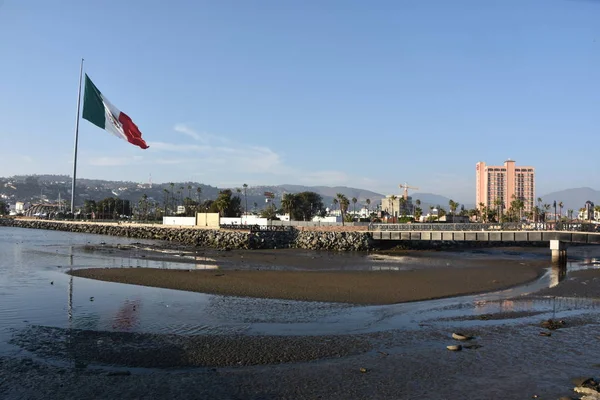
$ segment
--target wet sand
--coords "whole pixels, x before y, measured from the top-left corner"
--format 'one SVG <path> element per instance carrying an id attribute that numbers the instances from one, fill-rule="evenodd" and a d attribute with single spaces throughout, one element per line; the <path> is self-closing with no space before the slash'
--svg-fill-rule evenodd
<path id="1" fill-rule="evenodd" d="M 485 266 L 437 267 L 399 271 L 332 271 L 214 270 L 173 270 L 142 268 L 104 268 L 82 269 L 71 272 L 75 276 L 106 281 L 214 294 L 262 298 L 349 303 L 356 304 L 389 304 L 493 291 L 514 286 L 531 281 L 541 276 L 547 263 L 542 261 L 533 261 L 519 262 L 503 260 L 490 260 L 485 262 Z"/>

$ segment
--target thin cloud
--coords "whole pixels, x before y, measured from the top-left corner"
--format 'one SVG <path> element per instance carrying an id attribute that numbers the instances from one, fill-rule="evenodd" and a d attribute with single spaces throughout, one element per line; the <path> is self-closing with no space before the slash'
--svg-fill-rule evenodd
<path id="1" fill-rule="evenodd" d="M 254 143 L 250 144 L 234 141 L 222 135 L 217 135 L 199 132 L 185 124 L 175 124 L 173 130 L 192 139 L 192 143 L 187 144 L 183 143 L 152 142 L 148 151 L 160 155 L 165 154 L 163 161 L 156 163 L 163 164 L 182 164 L 193 165 L 195 175 L 201 174 L 207 177 L 218 177 L 218 182 L 212 182 L 221 185 L 225 182 L 230 182 L 239 180 L 263 182 L 272 181 L 276 177 L 277 181 L 284 182 L 295 182 L 308 185 L 345 185 L 355 183 L 363 178 L 354 176 L 350 177 L 346 172 L 332 170 L 320 171 L 313 171 L 288 165 L 282 154 L 269 147 Z M 181 159 L 176 155 L 186 156 Z"/>
<path id="2" fill-rule="evenodd" d="M 197 141 L 204 143 L 213 142 L 218 141 L 224 143 L 229 143 L 229 140 L 221 136 L 218 136 L 203 132 L 198 132 L 192 128 L 185 124 L 179 123 L 174 126 L 174 131 L 181 133 Z"/>
<path id="3" fill-rule="evenodd" d="M 112 157 L 104 156 L 102 157 L 93 157 L 89 159 L 89 164 L 93 166 L 107 167 L 108 166 L 112 167 L 113 166 L 122 166 L 139 164 L 143 160 L 143 156 L 125 157 Z"/>

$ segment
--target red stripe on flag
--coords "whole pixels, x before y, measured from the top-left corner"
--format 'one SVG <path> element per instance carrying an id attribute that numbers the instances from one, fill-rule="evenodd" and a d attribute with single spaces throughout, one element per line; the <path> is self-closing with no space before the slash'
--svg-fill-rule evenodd
<path id="1" fill-rule="evenodd" d="M 142 134 L 139 129 L 129 116 L 122 112 L 121 112 L 119 116 L 119 121 L 122 125 L 123 129 L 129 143 L 136 145 L 143 149 L 147 149 L 149 147 L 146 143 L 142 138 Z"/>

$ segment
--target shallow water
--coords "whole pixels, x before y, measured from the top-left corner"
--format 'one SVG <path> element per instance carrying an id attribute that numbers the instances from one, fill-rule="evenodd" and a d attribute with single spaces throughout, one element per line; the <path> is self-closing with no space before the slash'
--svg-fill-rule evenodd
<path id="1" fill-rule="evenodd" d="M 303 335 L 365 333 L 396 329 L 413 329 L 425 324 L 446 324 L 448 319 L 477 316 L 502 312 L 527 312 L 558 317 L 599 311 L 600 303 L 592 300 L 572 299 L 508 299 L 554 285 L 562 278 L 557 270 L 550 269 L 540 280 L 516 288 L 488 294 L 384 306 L 355 306 L 344 304 L 244 298 L 212 295 L 97 281 L 66 275 L 69 269 L 94 267 L 211 268 L 219 267 L 217 260 L 200 257 L 197 264 L 189 264 L 132 258 L 130 252 L 91 252 L 85 250 L 85 245 L 125 245 L 152 246 L 152 241 L 62 232 L 0 227 L 0 354 L 15 354 L 20 350 L 8 344 L 13 331 L 33 325 L 95 330 L 184 334 L 224 334 L 237 333 L 252 334 Z M 426 266 L 440 261 L 419 257 L 372 256 L 371 269 L 404 269 L 408 263 Z M 573 250 L 574 261 L 568 263 L 571 269 L 598 267 L 600 247 L 586 247 Z M 459 322 L 466 326 L 505 324 L 532 318 L 526 316 L 518 319 L 488 320 L 471 319 Z M 515 251 L 491 250 L 494 254 L 508 259 L 534 257 L 530 254 L 521 254 Z M 453 254 L 452 257 L 489 257 L 491 253 L 478 252 Z M 364 254 L 357 257 L 364 263 Z M 353 257 L 345 253 L 342 257 Z"/>

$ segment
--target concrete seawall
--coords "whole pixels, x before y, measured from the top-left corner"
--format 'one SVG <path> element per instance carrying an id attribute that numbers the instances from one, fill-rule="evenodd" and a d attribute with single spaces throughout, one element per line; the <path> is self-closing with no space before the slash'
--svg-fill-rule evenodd
<path id="1" fill-rule="evenodd" d="M 215 248 L 252 249 L 297 248 L 319 250 L 350 251 L 364 251 L 374 248 L 374 243 L 368 232 L 310 231 L 298 230 L 294 229 L 284 232 L 255 232 L 203 229 L 191 227 L 170 227 L 159 225 L 148 225 L 105 223 L 91 223 L 67 221 L 57 221 L 14 219 L 0 219 L 0 226 L 53 230 L 78 233 L 99 234 L 140 239 L 151 239 L 176 242 L 181 244 Z"/>

